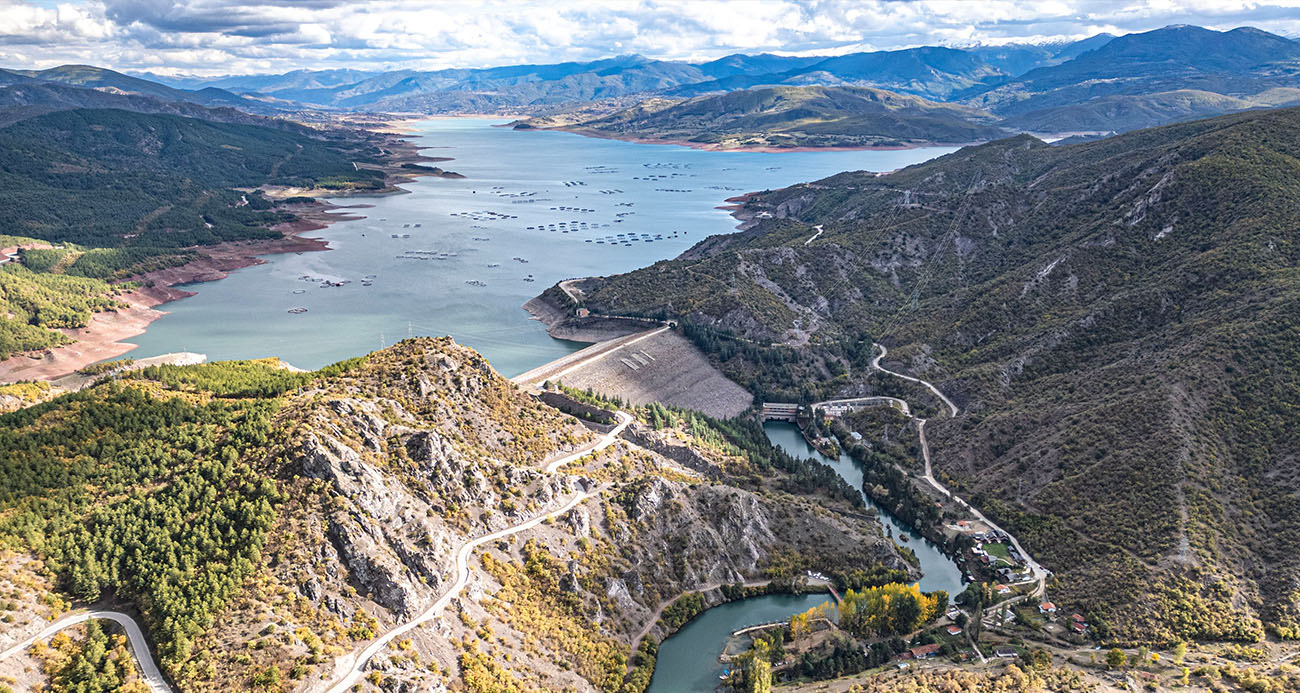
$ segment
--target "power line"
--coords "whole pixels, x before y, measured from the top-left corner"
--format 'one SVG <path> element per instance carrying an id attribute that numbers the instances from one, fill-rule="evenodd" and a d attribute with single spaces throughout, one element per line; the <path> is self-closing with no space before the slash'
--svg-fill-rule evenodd
<path id="1" fill-rule="evenodd" d="M 877 341 L 881 341 L 886 336 L 892 333 L 906 315 L 919 304 L 920 295 L 932 277 L 936 266 L 950 240 L 955 237 L 961 222 L 965 217 L 979 178 L 980 171 L 977 169 L 973 175 L 971 181 L 966 190 L 963 200 L 956 213 L 945 236 L 941 239 L 932 256 L 923 266 L 921 276 L 907 300 L 901 305 L 896 313 L 885 325 Z"/>

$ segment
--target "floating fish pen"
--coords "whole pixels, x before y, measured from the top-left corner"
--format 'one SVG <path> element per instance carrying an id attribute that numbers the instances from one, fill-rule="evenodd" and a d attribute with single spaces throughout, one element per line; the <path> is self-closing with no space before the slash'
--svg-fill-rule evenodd
<path id="1" fill-rule="evenodd" d="M 450 216 L 455 217 L 467 218 L 473 221 L 496 221 L 501 220 L 518 219 L 517 215 L 506 214 L 493 211 L 483 210 L 485 211 L 476 211 L 456 212 L 450 213 Z"/>

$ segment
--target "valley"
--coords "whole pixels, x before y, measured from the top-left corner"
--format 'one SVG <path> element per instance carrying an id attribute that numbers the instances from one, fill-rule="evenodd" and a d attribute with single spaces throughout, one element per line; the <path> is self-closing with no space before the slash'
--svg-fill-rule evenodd
<path id="1" fill-rule="evenodd" d="M 1045 10 L 1014 2 L 956 23 L 940 5 L 756 2 L 737 17 L 707 3 L 640 8 L 530 0 L 512 7 L 434 5 L 243 8 L 60 5 L 14 0 L 0 74 L 0 693 L 411 693 L 1133 692 L 1280 693 L 1300 689 L 1300 311 L 1300 26 L 1271 0 L 1222 13 L 1212 27 L 1189 9 L 1145 3 Z M 75 27 L 79 44 L 105 46 L 101 68 L 45 39 Z"/>

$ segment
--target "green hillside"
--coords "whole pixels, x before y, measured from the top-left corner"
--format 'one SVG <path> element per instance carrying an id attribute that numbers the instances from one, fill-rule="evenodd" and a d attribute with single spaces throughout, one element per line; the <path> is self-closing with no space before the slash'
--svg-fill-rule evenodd
<path id="1" fill-rule="evenodd" d="M 610 115 L 574 124 L 565 129 L 608 136 L 688 141 L 727 147 L 744 146 L 893 146 L 917 143 L 961 143 L 991 139 L 1005 134 L 991 124 L 990 115 L 965 106 L 932 102 L 924 98 L 864 87 L 779 87 L 757 88 L 703 96 L 681 101 L 654 99 Z"/>
<path id="2" fill-rule="evenodd" d="M 1300 440 L 1300 257 L 1295 210 L 1300 209 L 1300 109 L 1245 113 L 1132 133 L 1096 142 L 1054 148 L 1026 135 L 971 148 L 883 177 L 854 172 L 757 196 L 745 213 L 777 215 L 746 232 L 709 239 L 675 260 L 609 279 L 586 294 L 592 310 L 674 315 L 727 372 L 768 400 L 786 401 L 881 385 L 867 376 L 871 339 L 888 344 L 893 367 L 925 374 L 962 405 L 962 417 L 931 423 L 937 474 L 1016 531 L 1029 550 L 1055 572 L 1068 608 L 1085 608 L 1102 635 L 1120 640 L 1253 639 L 1266 627 L 1291 637 L 1300 635 L 1300 492 L 1294 470 Z M 809 244 L 816 223 L 826 231 Z"/>
<path id="3" fill-rule="evenodd" d="M 29 118 L 0 129 L 0 232 L 99 247 L 130 245 L 177 247 L 239 239 L 279 237 L 266 227 L 286 218 L 232 189 L 276 184 L 376 188 L 383 186 L 382 173 L 356 169 L 351 162 L 368 156 L 358 143 L 324 141 L 295 132 L 250 125 L 212 122 L 176 116 L 78 108 Z"/>

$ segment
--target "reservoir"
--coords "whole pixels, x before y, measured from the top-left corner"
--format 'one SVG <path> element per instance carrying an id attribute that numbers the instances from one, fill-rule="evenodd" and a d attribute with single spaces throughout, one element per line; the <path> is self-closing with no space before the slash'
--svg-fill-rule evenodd
<path id="1" fill-rule="evenodd" d="M 266 256 L 267 263 L 233 272 L 227 280 L 186 286 L 197 295 L 159 307 L 168 313 L 131 341 L 139 346 L 126 356 L 138 358 L 188 350 L 204 353 L 211 361 L 278 356 L 299 367 L 313 369 L 389 345 L 407 336 L 448 336 L 483 353 L 499 372 L 509 377 L 557 358 L 583 345 L 553 339 L 520 306 L 559 279 L 624 272 L 674 257 L 709 235 L 732 232 L 737 222 L 721 206 L 727 197 L 821 178 L 846 170 L 889 171 L 954 150 L 950 148 L 873 151 L 764 153 L 711 151 L 592 138 L 562 132 L 520 131 L 500 127 L 502 120 L 447 118 L 417 123 L 412 138 L 427 148 L 424 154 L 455 159 L 438 165 L 468 176 L 462 180 L 425 177 L 404 185 L 407 194 L 333 200 L 340 205 L 374 205 L 354 212 L 366 217 L 303 235 L 327 239 L 332 251 Z"/>
<path id="2" fill-rule="evenodd" d="M 830 600 L 827 594 L 811 594 L 802 596 L 770 595 L 724 604 L 706 611 L 661 644 L 653 678 L 649 689 L 649 693 L 706 692 L 714 689 L 725 667 L 718 661 L 727 639 L 733 631 L 752 625 L 788 619 L 792 615 Z M 951 599 L 964 589 L 961 570 L 932 543 L 863 496 L 864 502 L 876 511 L 881 522 L 895 538 L 907 533 L 910 541 L 905 545 L 916 553 L 923 575 L 919 581 L 922 591 L 946 590 Z M 842 452 L 838 459 L 827 458 L 807 444 L 797 427 L 790 423 L 769 422 L 764 425 L 767 436 L 774 444 L 797 457 L 815 459 L 830 466 L 854 488 L 862 489 L 862 473 L 857 463 Z"/>
<path id="3" fill-rule="evenodd" d="M 501 127 L 503 120 L 451 118 L 421 122 L 412 134 L 428 155 L 454 158 L 438 166 L 464 174 L 466 179 L 423 178 L 404 185 L 407 194 L 333 200 L 340 205 L 373 205 L 345 211 L 366 217 L 303 235 L 328 240 L 331 251 L 267 256 L 264 264 L 235 271 L 225 280 L 188 286 L 196 295 L 159 307 L 168 313 L 132 341 L 139 346 L 126 356 L 140 358 L 172 352 L 199 351 L 213 361 L 278 356 L 298 367 L 313 369 L 390 345 L 407 336 L 450 336 L 482 353 L 507 378 L 560 357 L 586 345 L 554 339 L 520 307 L 559 279 L 626 272 L 678 255 L 707 236 L 735 231 L 736 220 L 719 208 L 728 197 L 815 180 L 848 170 L 890 171 L 950 152 L 956 148 L 788 153 L 720 152 L 591 138 L 561 132 L 517 131 Z M 717 661 L 729 633 L 747 625 L 783 619 L 828 600 L 826 594 L 761 597 L 711 608 L 661 645 L 651 692 L 712 691 L 722 668 Z M 895 537 L 907 532 L 924 573 L 922 590 L 946 589 L 954 597 L 961 589 L 960 571 L 937 549 L 885 512 L 878 515 Z M 795 456 L 819 458 L 860 490 L 862 473 L 846 455 L 831 461 L 808 446 L 793 425 L 768 423 L 768 437 Z"/>

